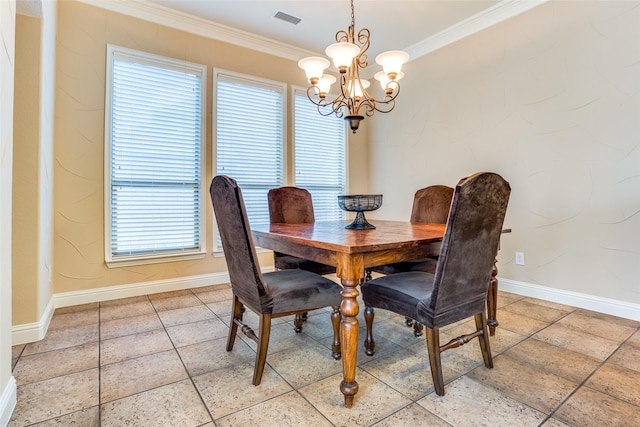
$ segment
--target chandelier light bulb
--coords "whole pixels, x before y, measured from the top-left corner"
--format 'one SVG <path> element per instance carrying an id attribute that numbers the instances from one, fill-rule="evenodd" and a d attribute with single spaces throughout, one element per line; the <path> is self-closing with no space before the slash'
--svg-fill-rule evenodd
<path id="1" fill-rule="evenodd" d="M 329 67 L 330 63 L 326 58 L 318 57 L 309 57 L 301 59 L 298 63 L 298 66 L 305 71 L 306 76 L 309 81 L 312 85 L 316 85 L 322 76 L 325 69 Z"/>
<path id="2" fill-rule="evenodd" d="M 391 80 L 387 74 L 383 71 L 378 71 L 374 76 L 374 78 L 380 82 L 381 87 L 386 93 L 391 92 L 393 91 L 393 87 L 389 87 L 387 86 L 389 82 L 394 81 L 398 81 L 404 77 L 404 73 L 400 72 L 396 75 L 394 80 Z"/>
<path id="3" fill-rule="evenodd" d="M 397 75 L 401 72 L 402 65 L 409 61 L 409 54 L 403 51 L 390 51 L 384 52 L 380 54 L 376 57 L 376 63 L 382 66 L 385 74 L 387 74 L 391 80 L 395 80 Z"/>
<path id="4" fill-rule="evenodd" d="M 345 73 L 347 69 L 351 66 L 353 60 L 360 52 L 360 47 L 352 43 L 344 42 L 334 43 L 326 48 L 325 53 L 332 58 L 334 65 L 341 73 Z"/>
<path id="5" fill-rule="evenodd" d="M 325 74 L 319 80 L 317 84 L 318 90 L 321 98 L 326 97 L 326 94 L 329 93 L 331 85 L 336 82 L 336 78 L 334 76 Z"/>

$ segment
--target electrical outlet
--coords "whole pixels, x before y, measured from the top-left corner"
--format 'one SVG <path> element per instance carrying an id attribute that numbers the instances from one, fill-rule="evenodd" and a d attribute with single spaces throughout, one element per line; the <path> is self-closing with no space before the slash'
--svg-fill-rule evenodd
<path id="1" fill-rule="evenodd" d="M 516 252 L 515 255 L 515 264 L 518 265 L 525 265 L 525 261 L 524 254 L 523 252 Z"/>

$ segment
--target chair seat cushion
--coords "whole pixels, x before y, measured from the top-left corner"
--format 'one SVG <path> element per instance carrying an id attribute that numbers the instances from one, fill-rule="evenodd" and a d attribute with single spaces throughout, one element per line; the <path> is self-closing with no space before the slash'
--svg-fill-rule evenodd
<path id="1" fill-rule="evenodd" d="M 332 266 L 301 258 L 289 255 L 277 254 L 275 257 L 275 268 L 279 270 L 298 269 L 309 271 L 318 274 L 331 274 L 336 272 L 336 268 Z"/>
<path id="2" fill-rule="evenodd" d="M 364 283 L 361 286 L 362 295 L 366 307 L 370 307 L 379 308 L 392 311 L 398 314 L 415 319 L 417 318 L 417 306 L 420 301 L 424 301 L 430 299 L 433 283 L 434 274 L 423 272 L 406 272 L 381 277 Z"/>
<path id="3" fill-rule="evenodd" d="M 297 269 L 292 269 L 265 273 L 263 277 L 268 297 L 268 302 L 264 304 L 263 312 L 274 314 L 309 310 L 331 306 L 340 306 L 342 299 L 341 295 L 342 287 L 333 281 L 308 271 Z"/>
<path id="4" fill-rule="evenodd" d="M 437 264 L 437 258 L 424 258 L 420 259 L 395 263 L 374 267 L 372 271 L 387 275 L 392 274 L 396 274 L 405 272 L 416 271 L 435 273 L 435 269 Z"/>

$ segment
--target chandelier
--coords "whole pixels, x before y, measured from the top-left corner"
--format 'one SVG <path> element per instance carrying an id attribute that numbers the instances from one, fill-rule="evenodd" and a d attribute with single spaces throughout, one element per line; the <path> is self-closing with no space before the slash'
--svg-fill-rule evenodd
<path id="1" fill-rule="evenodd" d="M 376 63 L 383 67 L 383 71 L 376 73 L 374 77 L 380 82 L 384 95 L 383 99 L 376 99 L 367 90 L 370 85 L 370 81 L 361 79 L 361 73 L 368 65 L 368 59 L 366 53 L 370 44 L 370 31 L 366 28 L 362 28 L 357 34 L 357 39 L 355 32 L 354 1 L 351 0 L 351 24 L 347 31 L 341 30 L 336 33 L 336 42 L 326 48 L 325 52 L 333 61 L 334 66 L 339 70 L 340 87 L 339 94 L 332 100 L 327 99 L 332 84 L 336 82 L 336 78 L 328 74 L 323 74 L 325 69 L 329 67 L 330 63 L 325 57 L 310 57 L 302 59 L 298 62 L 299 67 L 304 69 L 310 85 L 307 90 L 307 96 L 318 108 L 319 113 L 324 116 L 334 114 L 338 117 L 344 117 L 353 133 L 357 130 L 365 115 L 370 117 L 377 111 L 384 113 L 392 111 L 395 106 L 395 100 L 400 90 L 399 80 L 405 75 L 401 71 L 402 64 L 408 61 L 409 55 L 402 51 L 389 51 L 379 54 L 376 58 Z"/>

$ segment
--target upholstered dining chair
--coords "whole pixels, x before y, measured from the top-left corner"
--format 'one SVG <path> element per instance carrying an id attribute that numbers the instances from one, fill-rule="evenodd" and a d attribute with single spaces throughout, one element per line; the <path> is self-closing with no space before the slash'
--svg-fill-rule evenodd
<path id="1" fill-rule="evenodd" d="M 433 185 L 417 190 L 414 197 L 410 219 L 411 223 L 446 223 L 450 208 L 454 192 L 454 188 L 444 185 Z M 415 260 L 407 261 L 379 266 L 372 269 L 373 271 L 383 274 L 393 274 L 410 271 L 421 271 L 434 273 L 438 258 L 439 256 L 436 255 Z M 409 327 L 413 327 L 414 334 L 417 338 L 422 335 L 423 328 L 420 323 L 410 318 L 405 318 L 405 324 Z M 367 274 L 367 281 L 371 278 L 370 273 Z"/>
<path id="2" fill-rule="evenodd" d="M 441 352 L 458 347 L 477 337 L 479 341 L 484 363 L 487 368 L 493 367 L 486 316 L 486 297 L 510 194 L 510 186 L 502 177 L 494 173 L 482 172 L 461 180 L 455 189 L 435 274 L 418 271 L 399 273 L 380 277 L 362 284 L 361 289 L 365 307 L 366 336 L 365 341 L 366 355 L 373 355 L 375 350 L 372 330 L 374 317 L 374 308 L 384 309 L 417 320 L 426 327 L 426 339 L 433 382 L 437 395 L 445 395 L 441 364 Z M 441 347 L 439 339 L 440 328 L 470 317 L 475 317 L 475 331 L 452 340 Z"/>
<path id="3" fill-rule="evenodd" d="M 210 193 L 230 278 L 233 297 L 231 320 L 226 349 L 232 352 L 238 328 L 249 338 L 257 343 L 257 348 L 252 385 L 259 385 L 263 374 L 268 348 L 272 318 L 296 314 L 326 307 L 333 307 L 331 318 L 334 333 L 332 354 L 335 359 L 340 359 L 339 325 L 340 321 L 341 287 L 334 282 L 320 275 L 303 270 L 297 269 L 261 273 L 241 190 L 236 181 L 226 176 L 216 176 L 211 182 Z M 258 335 L 243 321 L 244 306 L 259 315 Z"/>
<path id="4" fill-rule="evenodd" d="M 268 200 L 270 223 L 311 223 L 315 222 L 314 211 L 312 201 L 312 197 L 309 191 L 302 188 L 291 186 L 282 186 L 284 187 L 273 188 L 268 191 Z M 296 269 L 301 269 L 313 272 L 319 274 L 331 274 L 336 272 L 336 268 L 332 266 L 301 258 L 277 252 L 274 252 L 274 265 L 277 270 Z"/>

